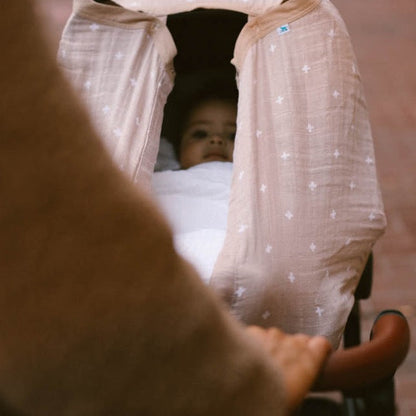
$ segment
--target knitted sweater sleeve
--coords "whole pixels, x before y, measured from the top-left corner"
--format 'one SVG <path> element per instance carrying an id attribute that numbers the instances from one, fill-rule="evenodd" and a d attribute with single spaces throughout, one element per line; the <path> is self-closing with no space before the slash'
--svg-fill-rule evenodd
<path id="1" fill-rule="evenodd" d="M 1 113 L 0 134 L 0 172 L 2 195 L 0 210 L 0 277 L 2 281 L 0 296 L 0 400 L 12 413 L 34 415 L 202 415 L 276 416 L 285 414 L 285 401 L 279 371 L 248 337 L 238 323 L 228 316 L 215 296 L 200 282 L 195 273 L 174 251 L 170 231 L 148 195 L 134 187 L 115 167 L 100 142 L 76 97 L 66 84 L 42 40 L 39 27 L 32 9 L 32 0 L 4 3 L 0 17 L 2 63 L 0 67 Z"/>

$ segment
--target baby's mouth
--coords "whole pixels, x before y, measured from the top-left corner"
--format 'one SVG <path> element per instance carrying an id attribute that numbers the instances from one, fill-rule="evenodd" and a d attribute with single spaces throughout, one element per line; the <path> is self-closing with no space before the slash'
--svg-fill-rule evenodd
<path id="1" fill-rule="evenodd" d="M 210 153 L 204 156 L 204 160 L 211 161 L 223 161 L 227 160 L 227 158 L 224 154 L 216 153 Z"/>

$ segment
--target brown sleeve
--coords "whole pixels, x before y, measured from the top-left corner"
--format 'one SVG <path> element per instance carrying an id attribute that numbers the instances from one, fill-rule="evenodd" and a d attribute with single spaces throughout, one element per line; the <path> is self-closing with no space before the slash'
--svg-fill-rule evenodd
<path id="1" fill-rule="evenodd" d="M 170 232 L 148 197 L 130 184 L 115 168 L 96 137 L 79 103 L 65 83 L 43 44 L 28 0 L 4 2 L 0 15 L 1 63 L 0 70 L 0 190 L 0 280 L 0 397 L 3 404 L 20 414 L 41 415 L 240 415 L 284 415 L 285 407 L 280 379 L 272 363 L 248 340 L 240 327 L 223 311 L 216 298 L 201 283 L 193 270 L 174 253 Z"/>

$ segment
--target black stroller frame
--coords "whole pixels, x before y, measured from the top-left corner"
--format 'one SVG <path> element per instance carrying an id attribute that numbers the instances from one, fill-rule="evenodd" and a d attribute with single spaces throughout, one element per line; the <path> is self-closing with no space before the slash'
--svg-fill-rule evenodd
<path id="1" fill-rule="evenodd" d="M 303 416 L 382 416 L 395 416 L 397 413 L 397 406 L 395 394 L 395 387 L 394 372 L 388 376 L 359 389 L 342 391 L 342 398 L 341 402 L 323 398 L 312 398 L 305 401 L 299 414 Z M 343 337 L 343 345 L 344 349 L 354 348 L 361 345 L 362 339 L 360 301 L 370 299 L 373 280 L 373 267 L 374 259 L 372 253 L 368 260 L 355 293 L 355 302 L 347 321 Z M 407 321 L 404 315 L 399 311 L 391 309 L 392 310 L 385 310 L 378 314 L 373 325 L 384 316 L 391 315 L 399 317 L 403 322 L 407 329 Z M 405 341 L 408 336 L 408 332 L 403 334 L 403 339 L 398 339 L 397 342 Z M 373 335 L 372 330 L 369 337 L 372 340 Z"/>

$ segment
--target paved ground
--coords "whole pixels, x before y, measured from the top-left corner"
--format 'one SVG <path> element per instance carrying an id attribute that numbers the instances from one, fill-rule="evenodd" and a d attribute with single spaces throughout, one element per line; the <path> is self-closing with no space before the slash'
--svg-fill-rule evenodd
<path id="1" fill-rule="evenodd" d="M 377 312 L 387 308 L 398 308 L 407 315 L 412 331 L 416 333 L 416 130 L 416 0 L 333 0 L 345 18 L 353 40 L 367 94 L 367 99 L 374 132 L 378 170 L 389 223 L 388 231 L 375 247 L 375 265 L 373 297 L 363 305 L 364 329 L 367 332 Z M 400 416 L 416 416 L 416 339 L 413 335 L 410 354 L 398 372 L 396 381 Z M 56 48 L 60 31 L 71 8 L 71 0 L 38 0 L 39 5 L 49 17 L 49 31 L 52 47 Z"/>

